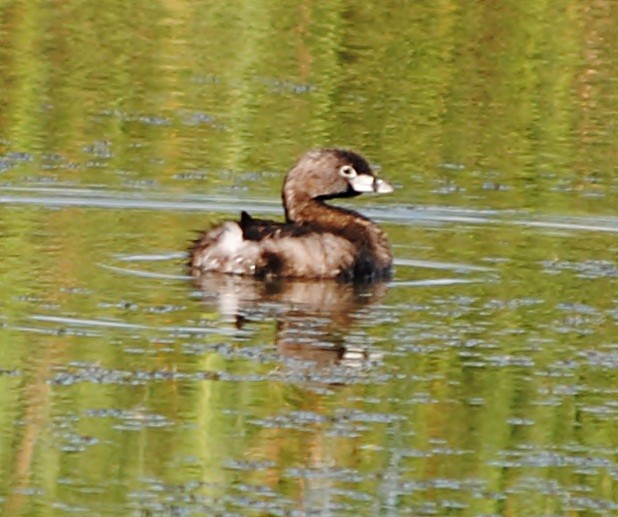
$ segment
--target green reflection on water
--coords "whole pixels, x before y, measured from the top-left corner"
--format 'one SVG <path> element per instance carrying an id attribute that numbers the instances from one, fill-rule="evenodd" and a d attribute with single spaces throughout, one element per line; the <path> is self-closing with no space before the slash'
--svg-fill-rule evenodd
<path id="1" fill-rule="evenodd" d="M 348 320 L 321 314 L 324 327 L 278 301 L 250 307 L 245 325 L 220 318 L 216 303 L 202 301 L 203 293 L 182 279 L 130 276 L 108 266 L 181 275 L 182 260 L 124 264 L 118 256 L 179 252 L 195 230 L 229 215 L 146 209 L 32 206 L 8 202 L 0 205 L 2 296 L 0 300 L 0 504 L 7 515 L 53 513 L 52 509 L 108 513 L 153 511 L 285 513 L 313 509 L 343 513 L 610 514 L 616 509 L 616 233 L 530 227 L 503 215 L 501 222 L 474 224 L 419 219 L 385 225 L 398 258 L 487 266 L 491 271 L 471 273 L 398 267 L 396 281 L 465 276 L 472 284 L 418 287 L 392 286 L 380 300 L 351 308 Z M 448 2 L 385 4 L 247 2 L 240 7 L 214 2 L 61 3 L 11 1 L 0 3 L 0 191 L 17 199 L 46 187 L 78 197 L 80 187 L 115 196 L 156 194 L 174 200 L 193 193 L 244 202 L 277 198 L 283 173 L 297 155 L 311 146 L 338 144 L 361 150 L 401 187 L 393 196 L 356 203 L 380 206 L 387 215 L 412 205 L 517 210 L 515 220 L 529 221 L 536 215 L 585 216 L 591 226 L 616 215 L 616 4 L 514 2 L 497 5 Z M 342 371 L 301 366 L 279 344 L 284 339 L 304 336 L 295 324 L 330 344 L 359 345 L 378 358 L 341 379 Z"/>

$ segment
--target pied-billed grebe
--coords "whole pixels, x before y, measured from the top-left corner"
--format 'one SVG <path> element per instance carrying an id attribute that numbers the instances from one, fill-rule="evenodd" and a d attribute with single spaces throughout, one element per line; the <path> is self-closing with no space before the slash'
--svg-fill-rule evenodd
<path id="1" fill-rule="evenodd" d="M 351 210 L 326 204 L 327 199 L 353 197 L 365 192 L 388 193 L 393 190 L 389 184 L 375 176 L 367 161 L 359 155 L 350 151 L 338 149 L 323 149 L 307 152 L 286 175 L 282 191 L 286 223 L 253 218 L 243 211 L 238 222 L 229 221 L 205 233 L 195 241 L 190 251 L 189 264 L 191 273 L 196 276 L 206 271 L 259 277 L 314 278 L 369 281 L 390 278 L 392 255 L 388 241 L 383 231 L 371 220 Z"/>

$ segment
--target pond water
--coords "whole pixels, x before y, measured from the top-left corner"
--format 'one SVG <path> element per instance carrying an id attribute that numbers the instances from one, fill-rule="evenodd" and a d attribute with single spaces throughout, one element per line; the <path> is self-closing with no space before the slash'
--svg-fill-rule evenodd
<path id="1" fill-rule="evenodd" d="M 388 3 L 296 2 L 25 2 L 0 2 L 0 405 L 0 512 L 4 515 L 616 515 L 618 511 L 618 53 L 616 2 L 411 2 Z M 264 282 L 208 275 L 196 283 L 186 276 L 184 252 L 196 232 L 247 210 L 258 216 L 281 217 L 279 191 L 285 171 L 305 149 L 335 144 L 363 153 L 397 189 L 391 195 L 343 202 L 377 220 L 387 231 L 397 262 L 392 282 L 363 287 L 324 282 Z"/>

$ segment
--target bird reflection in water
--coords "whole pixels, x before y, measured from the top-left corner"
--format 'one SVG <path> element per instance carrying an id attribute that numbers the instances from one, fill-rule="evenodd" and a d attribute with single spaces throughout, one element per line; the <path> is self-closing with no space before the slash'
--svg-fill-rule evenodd
<path id="1" fill-rule="evenodd" d="M 252 322 L 273 318 L 276 326 L 275 341 L 277 352 L 286 359 L 308 362 L 317 367 L 339 366 L 358 367 L 375 361 L 378 357 L 361 343 L 347 344 L 349 333 L 363 321 L 367 322 L 372 309 L 384 296 L 388 288 L 387 283 L 379 282 L 361 284 L 343 283 L 331 280 L 296 281 L 286 280 L 266 281 L 230 275 L 204 274 L 194 280 L 201 290 L 205 303 L 216 307 L 223 318 L 232 322 L 239 328 L 244 328 Z"/>

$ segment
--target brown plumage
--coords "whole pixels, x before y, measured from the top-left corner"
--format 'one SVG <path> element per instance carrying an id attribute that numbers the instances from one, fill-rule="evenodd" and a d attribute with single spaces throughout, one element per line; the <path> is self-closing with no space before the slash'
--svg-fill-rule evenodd
<path id="1" fill-rule="evenodd" d="M 206 271 L 261 277 L 322 278 L 368 281 L 388 278 L 391 272 L 392 254 L 385 234 L 373 221 L 353 211 L 324 203 L 328 199 L 351 197 L 367 192 L 387 193 L 393 190 L 386 182 L 377 178 L 364 158 L 352 152 L 338 149 L 324 149 L 307 152 L 287 174 L 282 191 L 286 222 L 279 222 L 253 218 L 243 211 L 238 222 L 229 221 L 203 234 L 193 245 L 189 253 L 189 265 L 192 274 L 196 276 Z"/>

